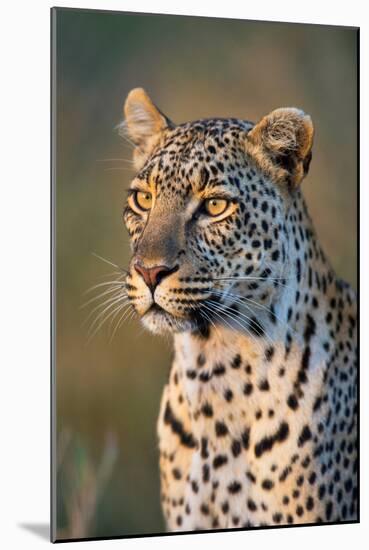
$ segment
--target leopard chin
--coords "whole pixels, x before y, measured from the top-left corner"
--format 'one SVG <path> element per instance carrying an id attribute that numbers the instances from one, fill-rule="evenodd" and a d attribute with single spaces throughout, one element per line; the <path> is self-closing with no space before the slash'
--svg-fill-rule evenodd
<path id="1" fill-rule="evenodd" d="M 201 333 L 208 330 L 207 322 L 199 315 L 193 312 L 189 318 L 175 316 L 156 304 L 153 304 L 147 312 L 141 317 L 141 321 L 144 327 L 151 332 L 157 335 L 172 334 L 186 332 L 197 333 Z"/>

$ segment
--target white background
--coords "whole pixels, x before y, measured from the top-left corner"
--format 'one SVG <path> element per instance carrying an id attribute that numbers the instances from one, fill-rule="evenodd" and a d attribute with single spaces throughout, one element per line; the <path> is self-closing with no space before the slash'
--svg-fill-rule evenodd
<path id="1" fill-rule="evenodd" d="M 0 232 L 1 238 L 0 261 L 0 371 L 1 375 L 0 418 L 0 545 L 5 549 L 24 548 L 32 550 L 48 544 L 46 537 L 49 512 L 49 205 L 49 9 L 53 4 L 47 0 L 27 1 L 9 1 L 1 6 L 0 123 L 1 156 L 0 197 Z M 269 548 L 273 545 L 302 549 L 333 547 L 337 550 L 353 546 L 357 549 L 368 547 L 369 536 L 368 383 L 367 363 L 368 353 L 368 293 L 366 281 L 368 262 L 368 168 L 369 42 L 368 21 L 363 2 L 350 0 L 325 2 L 313 0 L 302 2 L 280 0 L 243 2 L 227 0 L 216 5 L 214 1 L 125 1 L 121 0 L 77 1 L 70 0 L 65 6 L 138 11 L 334 24 L 361 26 L 361 209 L 362 217 L 361 240 L 361 309 L 362 313 L 361 374 L 361 524 L 357 525 L 286 529 L 239 533 L 228 533 L 80 543 L 98 548 L 112 547 L 139 548 L 219 548 L 225 545 L 234 548 L 248 547 Z M 44 532 L 43 539 L 34 530 Z"/>

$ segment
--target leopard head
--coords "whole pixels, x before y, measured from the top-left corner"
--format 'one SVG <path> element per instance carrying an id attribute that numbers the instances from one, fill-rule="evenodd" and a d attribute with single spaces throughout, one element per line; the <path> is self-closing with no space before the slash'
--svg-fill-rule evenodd
<path id="1" fill-rule="evenodd" d="M 124 211 L 124 220 L 130 237 L 132 254 L 126 283 L 129 299 L 146 327 L 155 333 L 208 330 L 210 326 L 226 321 L 219 311 L 225 303 L 235 309 L 242 293 L 242 299 L 261 304 L 271 300 L 280 287 L 272 282 L 286 275 L 289 237 L 285 222 L 288 208 L 308 168 L 311 155 L 313 129 L 310 117 L 295 108 L 277 109 L 255 124 L 244 120 L 215 118 L 174 125 L 155 105 L 141 88 L 130 91 L 125 103 L 123 129 L 135 146 L 133 157 L 136 174 L 131 183 Z"/>

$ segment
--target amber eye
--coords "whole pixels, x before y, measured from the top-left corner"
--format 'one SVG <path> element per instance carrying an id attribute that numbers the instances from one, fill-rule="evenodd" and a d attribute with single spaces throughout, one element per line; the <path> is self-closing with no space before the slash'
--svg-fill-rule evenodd
<path id="1" fill-rule="evenodd" d="M 152 197 L 151 193 L 147 192 L 140 191 L 136 191 L 133 195 L 134 200 L 137 207 L 142 210 L 146 211 L 151 209 L 152 205 Z"/>
<path id="2" fill-rule="evenodd" d="M 229 203 L 229 201 L 225 199 L 215 198 L 210 198 L 205 201 L 204 206 L 206 211 L 208 215 L 213 216 L 213 217 L 218 216 L 224 213 L 228 207 Z"/>

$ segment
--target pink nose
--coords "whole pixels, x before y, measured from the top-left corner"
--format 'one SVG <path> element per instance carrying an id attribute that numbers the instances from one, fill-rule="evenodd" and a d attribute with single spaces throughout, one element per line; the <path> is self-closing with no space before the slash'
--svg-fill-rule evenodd
<path id="1" fill-rule="evenodd" d="M 137 263 L 133 265 L 135 269 L 143 279 L 153 293 L 158 284 L 166 277 L 177 270 L 179 267 L 171 268 L 162 265 L 150 267 L 148 268 L 141 264 Z"/>

